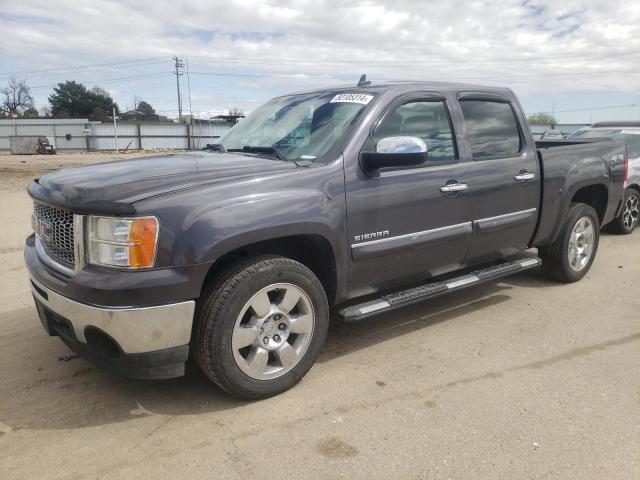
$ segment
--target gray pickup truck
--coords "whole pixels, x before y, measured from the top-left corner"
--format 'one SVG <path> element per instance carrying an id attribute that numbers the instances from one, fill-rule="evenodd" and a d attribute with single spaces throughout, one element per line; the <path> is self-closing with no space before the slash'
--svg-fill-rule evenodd
<path id="1" fill-rule="evenodd" d="M 33 181 L 28 190 L 34 201 L 33 234 L 26 239 L 25 257 L 36 305 L 44 328 L 81 355 L 122 375 L 139 378 L 167 378 L 183 375 L 190 354 L 210 379 L 232 395 L 254 399 L 277 394 L 295 385 L 310 369 L 325 341 L 331 311 L 335 321 L 354 321 L 541 265 L 557 281 L 574 282 L 585 276 L 596 256 L 600 227 L 615 218 L 622 200 L 626 156 L 624 144 L 611 141 L 555 140 L 534 143 L 516 96 L 508 89 L 444 83 L 403 83 L 372 85 L 362 81 L 357 87 L 325 89 L 278 97 L 255 110 L 206 151 L 173 154 L 80 167 L 53 172 Z M 538 256 L 524 250 L 537 246 Z"/>

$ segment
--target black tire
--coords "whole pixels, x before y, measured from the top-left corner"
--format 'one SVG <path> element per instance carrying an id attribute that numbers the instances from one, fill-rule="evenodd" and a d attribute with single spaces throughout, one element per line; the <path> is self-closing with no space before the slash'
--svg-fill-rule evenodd
<path id="1" fill-rule="evenodd" d="M 625 209 L 628 208 L 628 202 L 635 200 L 635 205 L 640 205 L 640 192 L 632 188 L 628 188 L 625 192 L 623 199 L 623 207 L 618 217 L 616 217 L 609 225 L 607 229 L 614 233 L 624 235 L 632 233 L 637 226 L 639 221 L 636 213 L 636 217 L 631 217 L 632 220 L 628 219 L 625 223 Z M 632 215 L 630 211 L 628 215 Z"/>
<path id="2" fill-rule="evenodd" d="M 543 270 L 552 278 L 558 281 L 569 283 L 581 280 L 589 270 L 595 258 L 599 242 L 599 235 L 600 231 L 598 215 L 592 207 L 581 203 L 573 203 L 570 207 L 566 215 L 559 234 L 555 242 L 552 244 L 539 248 L 539 254 L 543 261 Z M 593 248 L 587 263 L 582 269 L 577 271 L 571 267 L 569 260 L 569 243 L 573 229 L 578 221 L 587 216 L 591 221 L 594 227 Z"/>
<path id="3" fill-rule="evenodd" d="M 193 343 L 194 356 L 199 366 L 208 377 L 225 391 L 236 397 L 253 400 L 273 396 L 289 389 L 298 383 L 313 365 L 325 341 L 329 323 L 329 309 L 326 295 L 322 285 L 312 271 L 300 263 L 284 257 L 272 256 L 260 256 L 237 264 L 228 269 L 207 287 L 199 302 L 196 314 Z M 232 347 L 232 335 L 237 318 L 242 309 L 255 293 L 272 284 L 285 282 L 294 285 L 304 291 L 312 302 L 315 315 L 315 321 L 310 342 L 305 352 L 291 370 L 279 377 L 267 380 L 257 380 L 245 374 L 240 368 L 234 358 Z"/>

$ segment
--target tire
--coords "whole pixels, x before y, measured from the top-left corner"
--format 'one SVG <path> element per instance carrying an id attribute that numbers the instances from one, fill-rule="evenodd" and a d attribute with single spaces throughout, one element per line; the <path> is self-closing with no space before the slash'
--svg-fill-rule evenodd
<path id="1" fill-rule="evenodd" d="M 193 343 L 196 362 L 208 377 L 225 391 L 236 397 L 252 400 L 269 397 L 285 391 L 297 384 L 313 365 L 325 341 L 329 323 L 329 308 L 324 288 L 313 272 L 300 263 L 284 257 L 272 256 L 261 256 L 237 264 L 228 269 L 209 285 L 199 302 L 196 314 Z"/>
<path id="2" fill-rule="evenodd" d="M 628 188 L 625 192 L 623 199 L 623 207 L 618 217 L 615 218 L 609 225 L 609 230 L 614 233 L 624 235 L 632 233 L 639 223 L 640 205 L 640 192 L 632 188 Z"/>
<path id="3" fill-rule="evenodd" d="M 598 216 L 593 208 L 585 204 L 579 203 L 574 203 L 570 207 L 566 215 L 559 234 L 555 242 L 539 249 L 539 254 L 543 261 L 543 270 L 552 278 L 558 281 L 569 283 L 581 280 L 589 270 L 595 258 L 598 246 L 600 229 Z M 586 233 L 574 237 L 574 232 L 580 230 L 580 225 L 584 226 L 591 224 L 591 229 L 585 228 L 585 232 L 590 232 L 590 236 Z M 588 243 L 590 245 L 588 256 L 586 256 Z M 570 252 L 570 242 L 573 248 Z"/>

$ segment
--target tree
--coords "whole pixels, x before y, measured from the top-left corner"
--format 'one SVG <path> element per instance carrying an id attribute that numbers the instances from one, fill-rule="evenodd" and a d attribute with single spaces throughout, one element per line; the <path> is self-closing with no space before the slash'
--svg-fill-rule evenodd
<path id="1" fill-rule="evenodd" d="M 44 118 L 50 118 L 51 116 L 51 109 L 47 106 L 42 106 L 38 111 L 39 117 Z"/>
<path id="2" fill-rule="evenodd" d="M 233 107 L 229 109 L 228 114 L 229 116 L 238 117 L 244 117 L 245 115 L 243 109 L 239 107 Z"/>
<path id="3" fill-rule="evenodd" d="M 104 89 L 98 86 L 94 86 L 88 91 L 94 95 L 100 97 L 111 98 L 109 93 Z"/>
<path id="4" fill-rule="evenodd" d="M 136 110 L 144 114 L 145 115 L 152 115 L 156 113 L 154 108 L 147 102 L 143 100 L 141 100 L 137 105 L 137 106 Z"/>
<path id="5" fill-rule="evenodd" d="M 17 115 L 21 115 L 25 112 L 35 108 L 35 104 L 29 88 L 24 79 L 19 80 L 14 77 L 11 77 L 7 87 L 1 90 L 3 96 L 2 105 L 1 103 L 0 108 L 7 116 Z"/>
<path id="6" fill-rule="evenodd" d="M 93 101 L 94 107 L 92 111 L 89 115 L 89 119 L 95 121 L 106 121 L 108 114 L 112 114 L 113 108 L 115 107 L 117 113 L 119 113 L 119 109 L 107 91 L 101 87 L 95 86 L 89 91 L 89 93 Z"/>
<path id="7" fill-rule="evenodd" d="M 39 116 L 38 110 L 34 107 L 33 107 L 26 110 L 22 113 L 22 117 L 27 118 L 38 118 Z"/>
<path id="8" fill-rule="evenodd" d="M 137 111 L 139 102 L 141 101 L 140 97 L 138 95 L 134 95 L 132 99 L 133 102 L 133 106 L 132 107 L 128 107 L 127 110 L 133 111 Z"/>
<path id="9" fill-rule="evenodd" d="M 68 81 L 64 83 L 59 83 L 57 87 L 54 87 L 54 93 L 48 97 L 51 108 L 51 113 L 53 117 L 67 118 L 81 118 L 86 117 L 92 120 L 102 121 L 106 120 L 108 114 L 115 108 L 118 114 L 119 108 L 107 91 L 99 87 L 94 87 L 90 90 L 80 83 L 73 81 Z"/>
<path id="10" fill-rule="evenodd" d="M 529 125 L 553 125 L 558 124 L 554 116 L 544 113 L 533 113 L 535 114 L 530 114 L 527 118 Z"/>

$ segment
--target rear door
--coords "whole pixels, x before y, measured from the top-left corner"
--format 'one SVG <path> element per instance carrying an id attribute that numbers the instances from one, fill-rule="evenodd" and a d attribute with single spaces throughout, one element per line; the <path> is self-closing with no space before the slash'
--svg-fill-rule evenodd
<path id="1" fill-rule="evenodd" d="M 465 141 L 460 155 L 469 161 L 469 195 L 473 203 L 474 235 L 469 244 L 465 263 L 473 264 L 504 257 L 520 252 L 527 247 L 533 235 L 537 221 L 540 186 L 540 175 L 535 146 L 531 144 L 530 135 L 521 125 L 526 125 L 515 99 L 500 95 L 487 93 L 462 92 L 458 95 L 459 105 L 464 123 Z"/>

